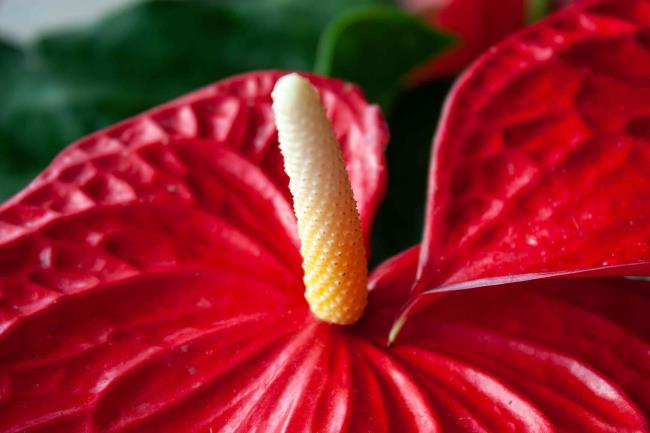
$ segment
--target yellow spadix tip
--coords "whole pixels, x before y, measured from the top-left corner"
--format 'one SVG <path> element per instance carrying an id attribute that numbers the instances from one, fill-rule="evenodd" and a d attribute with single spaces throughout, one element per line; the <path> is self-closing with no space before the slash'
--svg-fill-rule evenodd
<path id="1" fill-rule="evenodd" d="M 316 89 L 304 78 L 293 72 L 279 79 L 272 93 L 274 114 L 286 172 L 290 179 L 289 186 L 293 197 L 303 260 L 305 296 L 312 312 L 321 320 L 341 325 L 354 324 L 362 315 L 367 302 L 367 264 L 359 216 L 339 144 Z"/>

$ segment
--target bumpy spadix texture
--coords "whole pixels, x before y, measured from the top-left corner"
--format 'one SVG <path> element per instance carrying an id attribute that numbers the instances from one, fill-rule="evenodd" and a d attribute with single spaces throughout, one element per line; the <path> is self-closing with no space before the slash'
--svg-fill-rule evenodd
<path id="1" fill-rule="evenodd" d="M 279 137 L 280 148 L 284 158 L 286 172 L 290 178 L 289 187 L 293 197 L 303 260 L 305 296 L 313 313 L 322 320 L 341 325 L 352 324 L 360 318 L 367 303 L 367 265 L 359 216 L 339 145 L 316 90 L 307 80 L 296 74 L 289 74 L 278 80 L 272 94 L 274 102 L 273 106 Z"/>

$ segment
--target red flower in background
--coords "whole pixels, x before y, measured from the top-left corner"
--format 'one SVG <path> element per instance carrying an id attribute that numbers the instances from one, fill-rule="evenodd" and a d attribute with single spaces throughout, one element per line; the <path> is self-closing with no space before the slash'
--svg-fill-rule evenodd
<path id="1" fill-rule="evenodd" d="M 382 264 L 371 275 L 369 304 L 362 321 L 351 327 L 332 326 L 313 318 L 304 299 L 294 219 L 270 109 L 270 91 L 281 72 L 247 74 L 214 85 L 81 140 L 66 149 L 34 183 L 0 209 L 0 432 L 216 432 L 221 431 L 346 432 L 508 432 L 650 432 L 650 283 L 610 277 L 549 279 L 545 276 L 587 271 L 593 275 L 649 274 L 650 166 L 648 129 L 650 74 L 650 0 L 596 1 L 571 7 L 506 41 L 471 68 L 454 90 L 435 141 L 424 243 Z M 385 127 L 376 108 L 366 104 L 354 86 L 310 75 L 321 95 L 342 145 L 366 237 L 383 190 Z M 409 302 L 408 319 L 392 348 L 385 347 L 386 337 L 402 305 Z M 491 277 L 505 277 L 530 281 L 465 291 L 455 289 L 492 284 Z"/>
<path id="2" fill-rule="evenodd" d="M 402 0 L 402 4 L 405 8 L 421 15 L 435 27 L 450 33 L 456 40 L 452 48 L 446 53 L 435 57 L 412 73 L 410 78 L 415 82 L 423 82 L 435 77 L 450 75 L 459 72 L 490 47 L 497 42 L 526 25 L 528 0 L 500 0 L 496 1 L 484 0 Z"/>

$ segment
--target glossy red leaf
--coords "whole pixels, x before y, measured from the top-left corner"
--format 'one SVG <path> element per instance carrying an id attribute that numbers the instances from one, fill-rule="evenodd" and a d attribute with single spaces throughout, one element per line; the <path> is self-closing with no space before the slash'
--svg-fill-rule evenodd
<path id="1" fill-rule="evenodd" d="M 449 100 L 434 144 L 425 232 L 420 270 L 422 279 L 415 292 L 479 279 L 526 274 L 548 276 L 591 270 L 590 274 L 650 274 L 650 205 L 650 171 L 648 122 L 650 110 L 650 44 L 650 2 L 643 0 L 580 2 L 503 42 L 480 59 L 459 81 Z"/>
<path id="2" fill-rule="evenodd" d="M 402 5 L 406 8 L 421 15 L 435 27 L 444 30 L 456 38 L 455 46 L 446 53 L 437 56 L 415 70 L 410 78 L 417 83 L 426 81 L 436 77 L 449 75 L 459 72 L 485 51 L 492 45 L 526 25 L 528 0 L 499 0 L 498 4 L 490 0 L 401 0 Z"/>

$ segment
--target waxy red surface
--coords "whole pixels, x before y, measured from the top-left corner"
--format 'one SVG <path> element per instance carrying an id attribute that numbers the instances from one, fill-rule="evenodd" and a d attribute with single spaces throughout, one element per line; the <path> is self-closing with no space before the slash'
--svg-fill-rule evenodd
<path id="1" fill-rule="evenodd" d="M 461 78 L 448 105 L 434 145 L 421 269 L 425 287 L 437 287 L 477 279 L 516 274 L 566 272 L 596 268 L 591 274 L 650 274 L 650 227 L 647 223 L 650 218 L 649 135 L 650 107 L 650 1 L 584 2 L 585 6 L 573 7 L 519 33 L 482 58 Z"/>
<path id="2" fill-rule="evenodd" d="M 646 63 L 650 65 L 646 37 L 650 32 L 650 1 L 617 0 L 572 7 L 505 42 L 483 59 L 463 78 L 450 100 L 436 140 L 424 242 L 373 270 L 368 310 L 355 327 L 330 326 L 312 317 L 304 300 L 295 225 L 270 110 L 270 91 L 281 72 L 259 72 L 221 82 L 73 144 L 28 188 L 0 208 L 0 432 L 650 432 L 650 283 L 616 277 L 547 279 L 545 274 L 593 269 L 610 275 L 645 270 L 647 252 L 648 136 L 644 132 Z M 342 145 L 367 237 L 383 189 L 385 128 L 377 109 L 367 104 L 353 86 L 311 76 L 321 93 Z M 436 288 L 493 277 L 512 277 L 542 279 L 436 295 Z M 384 344 L 394 320 L 406 302 L 419 306 L 390 348 Z"/>
<path id="3" fill-rule="evenodd" d="M 453 47 L 442 55 L 437 56 L 415 70 L 411 76 L 411 80 L 416 83 L 426 81 L 436 77 L 451 75 L 460 71 L 492 45 L 526 25 L 528 0 L 498 0 L 498 4 L 493 0 L 400 0 L 405 8 L 421 15 L 436 28 L 449 33 L 454 39 Z"/>

